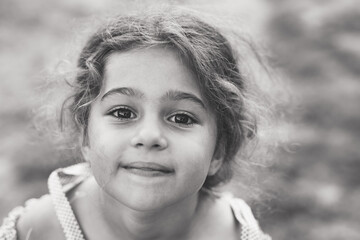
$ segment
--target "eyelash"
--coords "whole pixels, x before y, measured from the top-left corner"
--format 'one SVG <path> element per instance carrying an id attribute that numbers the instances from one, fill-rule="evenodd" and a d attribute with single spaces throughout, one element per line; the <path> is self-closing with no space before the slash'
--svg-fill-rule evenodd
<path id="1" fill-rule="evenodd" d="M 116 118 L 124 121 L 128 119 L 135 119 L 137 116 L 132 109 L 129 108 L 124 106 L 120 106 L 122 107 L 117 107 L 109 111 L 108 115 L 110 115 Z M 126 110 L 129 115 L 130 113 L 130 116 L 128 117 L 120 116 L 119 114 L 120 110 Z"/>
<path id="2" fill-rule="evenodd" d="M 180 113 L 176 113 L 167 118 L 167 120 L 168 120 L 178 125 L 183 126 L 191 126 L 195 124 L 198 124 L 198 121 L 194 118 L 196 117 L 194 117 L 188 113 L 184 112 L 178 112 Z M 176 121 L 176 117 L 180 117 L 179 116 L 187 118 L 187 122 L 185 123 L 177 123 Z M 174 120 L 169 120 L 173 118 L 174 118 Z"/>
<path id="3" fill-rule="evenodd" d="M 168 117 L 167 120 L 175 124 L 182 126 L 191 126 L 199 123 L 197 119 L 190 114 L 186 112 L 177 112 Z M 108 112 L 108 116 L 109 115 L 118 119 L 122 121 L 125 121 L 131 119 L 135 119 L 137 116 L 131 108 L 123 106 L 121 106 L 113 109 Z M 183 121 L 184 119 L 185 117 L 186 122 L 176 122 L 176 117 L 181 117 Z M 120 111 L 125 111 L 123 110 L 127 111 L 125 114 L 129 115 L 124 117 L 124 112 L 122 112 L 122 116 L 120 116 Z"/>

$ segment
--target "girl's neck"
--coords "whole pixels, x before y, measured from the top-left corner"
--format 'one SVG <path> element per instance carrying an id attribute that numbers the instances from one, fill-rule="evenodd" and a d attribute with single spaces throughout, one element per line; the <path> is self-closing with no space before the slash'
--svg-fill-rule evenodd
<path id="1" fill-rule="evenodd" d="M 195 194 L 177 203 L 162 209 L 150 211 L 137 211 L 127 207 L 117 201 L 98 188 L 92 198 L 95 203 L 94 207 L 98 212 L 98 220 L 102 227 L 103 226 L 107 233 L 119 239 L 121 235 L 121 239 L 142 240 L 150 240 L 155 239 L 159 240 L 166 239 L 186 239 L 189 232 L 196 221 L 199 209 L 199 193 Z"/>

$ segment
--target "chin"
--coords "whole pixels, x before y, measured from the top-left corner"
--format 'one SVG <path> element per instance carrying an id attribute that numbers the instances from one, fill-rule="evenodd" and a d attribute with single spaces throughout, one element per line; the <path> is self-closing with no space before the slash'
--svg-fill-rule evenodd
<path id="1" fill-rule="evenodd" d="M 151 200 L 150 198 L 141 198 L 139 199 L 135 199 L 131 201 L 124 202 L 124 206 L 125 205 L 129 208 L 136 211 L 146 212 L 147 211 L 155 211 L 159 210 L 164 209 L 172 205 L 174 203 L 165 201 L 164 200 L 163 198 L 162 201 Z"/>
<path id="2" fill-rule="evenodd" d="M 110 194 L 115 201 L 128 208 L 137 211 L 154 211 L 162 209 L 167 207 L 175 203 L 177 199 L 170 199 L 171 194 L 158 194 L 144 190 L 142 191 L 133 189 L 125 194 L 125 193 Z"/>

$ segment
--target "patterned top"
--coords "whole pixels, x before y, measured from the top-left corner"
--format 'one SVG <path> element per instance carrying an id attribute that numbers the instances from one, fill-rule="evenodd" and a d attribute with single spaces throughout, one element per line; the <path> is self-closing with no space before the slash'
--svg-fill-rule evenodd
<path id="1" fill-rule="evenodd" d="M 89 166 L 85 163 L 81 163 L 69 167 L 56 170 L 52 172 L 48 180 L 49 193 L 51 197 L 54 208 L 59 221 L 62 227 L 66 240 L 85 240 L 84 236 L 74 214 L 66 195 L 67 192 L 75 187 L 91 175 Z M 241 225 L 240 232 L 241 240 L 271 240 L 271 237 L 263 233 L 259 227 L 258 223 L 254 217 L 250 208 L 242 199 L 235 198 L 230 194 L 225 194 L 221 197 L 225 200 L 228 201 L 232 209 L 235 218 Z M 0 240 L 17 240 L 17 235 L 16 224 L 18 220 L 25 211 L 30 208 L 35 201 L 39 199 L 31 199 L 26 202 L 24 207 L 18 207 L 14 209 L 9 213 L 8 217 L 4 219 L 3 224 L 0 228 Z"/>

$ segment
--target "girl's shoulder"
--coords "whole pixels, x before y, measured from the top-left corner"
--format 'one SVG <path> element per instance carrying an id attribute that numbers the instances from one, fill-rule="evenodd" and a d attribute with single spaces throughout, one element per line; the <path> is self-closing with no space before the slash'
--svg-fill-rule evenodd
<path id="1" fill-rule="evenodd" d="M 254 239 L 259 240 L 271 240 L 271 237 L 263 232 L 260 227 L 257 220 L 255 218 L 249 205 L 245 201 L 240 198 L 234 197 L 230 192 L 225 192 L 217 196 L 219 200 L 225 204 L 225 206 L 230 206 L 231 211 L 234 218 L 239 227 L 240 237 L 241 240 L 250 240 Z"/>
<path id="2" fill-rule="evenodd" d="M 61 239 L 62 233 L 61 227 L 57 220 L 57 219 L 52 203 L 51 199 L 49 195 L 45 195 L 38 199 L 31 199 L 26 202 L 24 206 L 17 207 L 10 212 L 8 216 L 3 220 L 3 224 L 0 228 L 0 239 L 8 240 L 37 239 Z"/>
<path id="3" fill-rule="evenodd" d="M 85 164 L 78 164 L 65 168 L 60 168 L 51 173 L 48 183 L 50 194 L 45 195 L 37 199 L 31 199 L 26 202 L 24 206 L 20 206 L 13 209 L 4 220 L 0 228 L 0 240 L 17 240 L 26 239 L 28 240 L 35 239 L 39 240 L 44 239 L 65 239 L 61 223 L 58 216 L 64 212 L 71 211 L 70 205 L 66 199 L 65 194 L 69 192 L 89 176 L 88 166 Z M 63 215 L 68 219 L 69 214 Z M 65 208 L 67 202 L 69 208 Z"/>

